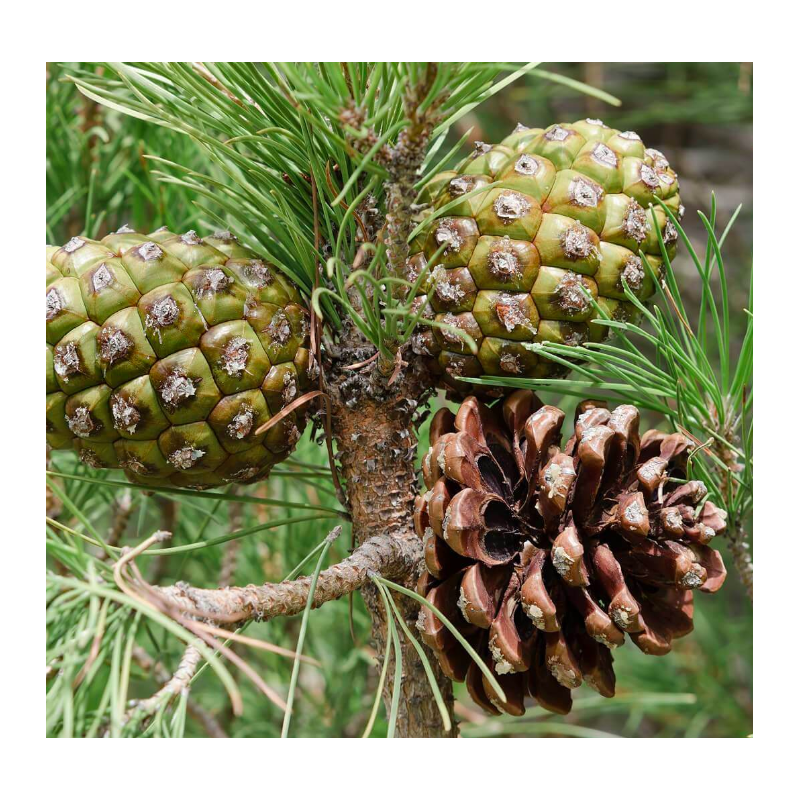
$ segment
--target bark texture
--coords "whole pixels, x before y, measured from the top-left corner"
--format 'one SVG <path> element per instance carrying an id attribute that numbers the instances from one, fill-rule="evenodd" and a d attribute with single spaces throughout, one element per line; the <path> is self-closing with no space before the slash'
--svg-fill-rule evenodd
<path id="1" fill-rule="evenodd" d="M 414 588 L 423 563 L 422 545 L 413 528 L 413 503 L 417 488 L 415 414 L 432 390 L 432 379 L 417 357 L 403 361 L 404 351 L 389 340 L 385 343 L 395 359 L 383 353 L 376 358 L 375 348 L 346 320 L 334 343 L 328 342 L 322 355 L 321 389 L 329 395 L 331 415 L 331 436 L 337 446 L 341 477 L 346 485 L 346 504 L 351 515 L 356 551 L 349 559 L 320 573 L 313 606 L 360 588 L 372 618 L 372 635 L 379 659 L 384 657 L 388 632 L 385 608 L 376 587 L 368 578 L 374 572 Z M 405 89 L 404 109 L 408 122 L 393 147 L 385 147 L 375 156 L 389 170 L 383 240 L 387 248 L 389 271 L 397 271 L 408 256 L 408 238 L 413 226 L 413 206 L 420 169 L 446 90 L 423 106 L 435 84 L 438 66 L 431 62 L 420 70 L 417 81 Z M 280 584 L 204 591 L 182 584 L 160 590 L 187 613 L 227 624 L 247 618 L 263 619 L 302 612 L 308 594 L 310 578 Z M 457 736 L 457 726 L 446 732 L 422 663 L 412 643 L 401 635 L 403 671 L 396 735 L 400 737 L 434 737 Z M 420 606 L 405 595 L 393 598 L 408 627 L 414 631 Z M 452 721 L 453 715 L 452 686 L 433 658 L 430 663 Z M 353 105 L 342 111 L 342 121 L 357 129 L 364 127 L 363 111 Z M 388 709 L 394 688 L 394 671 L 389 669 L 383 696 Z M 371 146 L 368 131 L 367 137 L 351 141 L 353 147 Z M 354 293 L 352 303 L 359 308 L 359 297 Z"/>
<path id="2" fill-rule="evenodd" d="M 210 589 L 197 588 L 182 582 L 168 587 L 154 587 L 158 594 L 189 615 L 225 624 L 252 619 L 263 621 L 279 616 L 288 616 L 303 613 L 312 581 L 309 575 L 281 583 Z M 380 534 L 366 541 L 348 558 L 322 571 L 319 576 L 312 605 L 313 609 L 357 590 L 369 581 L 369 575 L 374 572 L 390 579 L 399 579 L 417 569 L 422 556 L 421 543 L 415 538 L 401 538 Z"/>
<path id="3" fill-rule="evenodd" d="M 414 358 L 389 388 L 373 362 L 359 371 L 348 371 L 344 367 L 367 360 L 372 348 L 358 343 L 330 349 L 327 361 L 328 391 L 332 401 L 332 435 L 337 445 L 341 476 L 345 480 L 356 548 L 352 556 L 320 572 L 313 602 L 313 608 L 361 589 L 373 622 L 372 636 L 379 659 L 384 658 L 388 630 L 384 605 L 369 575 L 378 574 L 414 588 L 423 564 L 423 548 L 413 526 L 413 503 L 417 488 L 415 414 L 430 394 L 431 379 Z M 208 619 L 223 625 L 250 619 L 262 620 L 303 613 L 312 578 L 304 577 L 278 584 L 200 590 L 185 583 L 155 589 L 159 595 L 190 616 Z M 423 666 L 414 647 L 401 633 L 403 668 L 401 696 L 396 729 L 396 737 L 444 737 L 457 735 L 457 726 L 446 732 Z M 399 593 L 393 598 L 409 629 L 415 630 L 420 605 Z M 435 658 L 429 660 L 452 721 L 453 700 L 451 683 L 441 671 Z M 394 670 L 389 668 L 383 696 L 388 709 L 394 688 Z"/>
<path id="4" fill-rule="evenodd" d="M 416 553 L 416 559 L 397 580 L 413 589 L 422 565 L 422 546 L 413 528 L 413 501 L 417 486 L 415 463 L 417 444 L 414 428 L 414 414 L 430 391 L 430 379 L 414 364 L 400 374 L 391 387 L 376 378 L 377 368 L 372 364 L 355 373 L 342 370 L 343 365 L 362 362 L 368 353 L 359 347 L 343 347 L 333 353 L 326 373 L 334 379 L 327 385 L 332 401 L 332 434 L 339 452 L 341 475 L 345 480 L 356 546 L 380 534 L 387 536 L 405 551 Z M 401 634 L 403 665 L 401 696 L 396 732 L 397 737 L 444 737 L 457 735 L 456 725 L 449 733 L 445 731 L 421 661 L 411 643 Z M 366 582 L 361 591 L 373 620 L 372 636 L 380 660 L 386 652 L 387 624 L 384 607 L 375 585 Z M 414 631 L 420 606 L 408 597 L 395 595 L 394 599 L 409 628 Z M 452 720 L 453 702 L 451 683 L 441 671 L 435 659 L 429 659 Z M 388 709 L 393 691 L 393 670 L 389 668 L 384 689 L 384 699 Z"/>

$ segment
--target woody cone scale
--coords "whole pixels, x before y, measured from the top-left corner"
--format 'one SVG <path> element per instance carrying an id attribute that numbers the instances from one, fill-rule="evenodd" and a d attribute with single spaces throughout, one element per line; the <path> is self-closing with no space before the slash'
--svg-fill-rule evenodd
<path id="1" fill-rule="evenodd" d="M 489 714 L 523 715 L 528 697 L 552 712 L 568 713 L 572 691 L 584 683 L 607 698 L 616 693 L 612 651 L 629 640 L 647 655 L 666 655 L 675 640 L 693 631 L 693 591 L 717 592 L 727 575 L 720 554 L 708 545 L 725 527 L 724 513 L 707 500 L 703 483 L 686 479 L 690 442 L 682 435 L 651 430 L 639 436 L 639 411 L 628 404 L 611 410 L 590 400 L 578 405 L 573 434 L 562 446 L 563 410 L 540 403 L 533 393 L 521 389 L 491 408 L 469 396 L 455 414 L 442 408 L 432 420 L 429 451 L 422 466 L 427 491 L 415 500 L 415 529 L 424 542 L 425 566 L 417 590 L 452 623 L 491 669 L 507 697 L 503 702 L 458 640 L 431 610 L 423 606 L 417 623 L 422 636 L 451 680 L 465 681 L 472 699 Z"/>

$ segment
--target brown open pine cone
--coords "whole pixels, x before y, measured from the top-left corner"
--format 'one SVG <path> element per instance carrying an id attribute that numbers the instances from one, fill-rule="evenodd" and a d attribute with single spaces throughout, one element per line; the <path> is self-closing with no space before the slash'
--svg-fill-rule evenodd
<path id="1" fill-rule="evenodd" d="M 639 411 L 625 404 L 611 411 L 596 401 L 585 401 L 577 408 L 574 435 L 560 448 L 564 411 L 541 403 L 532 392 L 520 390 L 492 409 L 470 396 L 455 414 L 442 408 L 431 421 L 431 447 L 422 467 L 428 491 L 416 500 L 414 524 L 425 545 L 425 567 L 417 591 L 450 620 L 491 668 L 508 698 L 503 703 L 455 637 L 428 608 L 422 607 L 417 626 L 451 680 L 465 681 L 473 700 L 489 713 L 522 715 L 528 694 L 547 710 L 566 714 L 571 708 L 571 691 L 584 682 L 604 696 L 614 696 L 615 684 L 611 650 L 625 642 L 625 632 L 646 655 L 666 655 L 673 639 L 687 635 L 693 628 L 693 589 L 716 593 L 727 575 L 720 556 L 707 543 L 725 527 L 725 514 L 706 499 L 707 490 L 699 480 L 684 482 L 688 439 L 652 430 L 639 437 Z"/>

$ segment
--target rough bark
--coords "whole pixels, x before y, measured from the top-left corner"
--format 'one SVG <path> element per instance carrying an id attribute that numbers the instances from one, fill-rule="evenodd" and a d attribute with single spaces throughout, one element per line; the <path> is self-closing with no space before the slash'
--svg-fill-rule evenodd
<path id="1" fill-rule="evenodd" d="M 347 320 L 335 343 L 329 345 L 323 359 L 325 382 L 331 405 L 331 435 L 336 444 L 357 546 L 379 534 L 415 547 L 418 555 L 414 568 L 405 572 L 401 581 L 413 588 L 422 564 L 421 546 L 413 527 L 413 501 L 416 491 L 414 414 L 431 390 L 431 378 L 416 358 L 403 359 L 403 351 L 390 341 L 384 343 L 396 359 L 375 352 Z M 426 64 L 413 83 L 405 88 L 404 109 L 408 124 L 392 147 L 377 154 L 390 174 L 386 187 L 386 214 L 383 232 L 389 272 L 398 272 L 408 256 L 408 238 L 413 226 L 412 214 L 419 171 L 446 92 L 442 92 L 423 109 L 423 103 L 434 85 L 438 68 L 433 62 Z M 439 737 L 456 735 L 456 727 L 445 732 L 425 671 L 412 643 L 401 637 L 403 672 L 396 736 L 404 737 Z M 373 622 L 372 634 L 379 659 L 384 658 L 387 633 L 386 611 L 375 586 L 368 582 L 361 590 Z M 413 600 L 399 595 L 394 601 L 412 631 L 420 609 Z M 433 670 L 452 720 L 453 699 L 451 685 L 432 658 Z M 384 690 L 384 701 L 389 708 L 394 685 L 393 670 L 389 669 Z M 353 127 L 362 126 L 364 118 L 349 120 Z M 360 113 L 354 107 L 346 112 L 351 115 Z M 358 298 L 354 295 L 351 299 L 358 308 Z M 354 370 L 351 365 L 365 365 Z"/>
<path id="2" fill-rule="evenodd" d="M 356 546 L 380 533 L 416 551 L 416 563 L 403 574 L 401 582 L 413 589 L 422 565 L 422 549 L 413 527 L 413 500 L 418 486 L 415 472 L 416 440 L 413 415 L 429 391 L 430 383 L 427 375 L 413 364 L 389 387 L 376 378 L 374 364 L 356 373 L 344 371 L 342 366 L 363 361 L 365 353 L 361 347 L 342 347 L 334 352 L 325 372 L 332 378 L 328 387 L 332 402 L 332 434 L 338 449 L 342 476 L 345 480 Z M 398 737 L 443 737 L 456 735 L 456 729 L 445 731 L 422 664 L 412 644 L 401 636 L 403 664 L 401 696 L 396 732 Z M 384 607 L 374 584 L 365 584 L 361 591 L 373 621 L 372 634 L 379 660 L 385 652 L 387 627 Z M 419 612 L 419 605 L 405 596 L 395 595 L 395 602 L 412 632 Z M 441 671 L 435 659 L 430 659 L 434 674 L 452 719 L 453 701 L 451 684 Z M 393 670 L 389 668 L 384 689 L 384 699 L 388 709 L 393 691 Z"/>
<path id="3" fill-rule="evenodd" d="M 198 588 L 182 582 L 171 586 L 153 588 L 157 594 L 188 615 L 224 624 L 230 624 L 252 619 L 264 621 L 280 616 L 291 616 L 304 612 L 312 577 L 306 576 L 280 583 L 209 589 Z M 369 581 L 369 575 L 375 573 L 394 580 L 401 579 L 418 568 L 422 554 L 421 542 L 407 537 L 402 538 L 380 534 L 366 541 L 348 558 L 322 571 L 319 576 L 311 608 L 316 608 L 329 601 L 341 598 L 357 590 Z"/>
<path id="4" fill-rule="evenodd" d="M 415 416 L 430 392 L 430 378 L 415 359 L 389 388 L 372 363 L 360 371 L 346 371 L 342 367 L 365 360 L 366 344 L 331 348 L 326 372 L 332 379 L 327 387 L 332 401 L 332 435 L 337 445 L 341 476 L 346 484 L 356 548 L 352 556 L 320 572 L 313 602 L 313 608 L 360 589 L 373 621 L 372 636 L 379 661 L 385 656 L 387 629 L 384 605 L 369 575 L 378 574 L 414 588 L 422 566 L 423 549 L 413 527 L 413 502 L 417 490 Z M 225 625 L 249 619 L 263 620 L 303 613 L 312 579 L 305 577 L 277 584 L 213 589 L 196 588 L 184 583 L 155 588 L 156 593 L 187 614 Z M 403 669 L 400 704 L 396 729 L 397 737 L 455 737 L 457 729 L 446 732 L 423 666 L 412 643 L 401 635 Z M 414 630 L 420 607 L 411 599 L 399 594 L 393 598 L 409 629 Z M 453 701 L 451 683 L 431 657 L 431 665 L 452 721 Z M 389 668 L 383 695 L 389 707 L 394 686 L 394 671 Z"/>
<path id="5" fill-rule="evenodd" d="M 417 488 L 415 461 L 417 441 L 414 430 L 415 414 L 431 391 L 432 380 L 418 358 L 403 359 L 404 352 L 391 341 L 384 343 L 396 358 L 381 354 L 375 360 L 375 350 L 346 319 L 343 328 L 322 354 L 321 389 L 325 389 L 331 404 L 331 436 L 337 447 L 341 476 L 347 487 L 346 504 L 351 515 L 356 551 L 349 559 L 321 573 L 314 599 L 315 606 L 360 587 L 373 621 L 372 636 L 380 661 L 386 652 L 387 623 L 385 607 L 369 576 L 373 571 L 413 588 L 422 566 L 422 546 L 413 528 L 413 503 Z M 383 240 L 387 248 L 388 270 L 397 271 L 407 258 L 416 182 L 445 92 L 421 108 L 435 82 L 438 66 L 431 62 L 420 72 L 418 81 L 407 88 L 403 106 L 409 123 L 392 148 L 385 148 L 377 155 L 389 172 Z M 199 590 L 182 584 L 161 590 L 188 613 L 199 613 L 220 622 L 300 613 L 309 593 L 308 578 L 287 583 L 225 590 Z M 458 735 L 455 725 L 446 733 L 424 667 L 412 643 L 401 635 L 403 670 L 396 736 L 401 737 L 441 737 Z M 409 629 L 414 630 L 419 611 L 418 604 L 404 595 L 393 598 Z M 432 669 L 452 721 L 453 701 L 451 684 L 432 658 Z M 363 111 L 353 106 L 342 111 L 342 120 L 354 128 L 363 127 Z M 389 669 L 383 696 L 388 709 L 394 688 L 394 671 Z M 352 141 L 355 148 L 367 141 Z M 350 298 L 358 308 L 358 296 Z"/>
<path id="6" fill-rule="evenodd" d="M 416 194 L 415 187 L 433 129 L 438 120 L 437 107 L 445 100 L 446 94 L 440 94 L 423 112 L 419 109 L 433 86 L 439 66 L 431 61 L 426 66 L 418 84 L 407 87 L 403 106 L 408 120 L 408 126 L 400 132 L 396 143 L 389 153 L 388 167 L 391 177 L 386 186 L 386 220 L 384 238 L 386 244 L 389 268 L 396 273 L 402 268 L 408 256 L 408 240 L 413 228 L 411 212 Z"/>

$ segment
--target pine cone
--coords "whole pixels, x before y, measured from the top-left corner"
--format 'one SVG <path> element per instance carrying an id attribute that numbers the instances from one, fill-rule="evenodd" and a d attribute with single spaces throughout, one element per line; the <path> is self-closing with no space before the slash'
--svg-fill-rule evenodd
<path id="1" fill-rule="evenodd" d="M 674 639 L 687 635 L 693 628 L 693 589 L 716 593 L 727 575 L 720 556 L 707 543 L 725 527 L 725 513 L 706 500 L 707 489 L 699 480 L 686 481 L 687 438 L 650 430 L 639 440 L 639 410 L 627 404 L 610 411 L 600 403 L 586 400 L 577 409 L 574 435 L 560 448 L 564 411 L 541 403 L 530 391 L 519 390 L 492 409 L 470 396 L 455 414 L 442 408 L 431 421 L 431 447 L 422 465 L 427 492 L 415 501 L 415 526 L 425 545 L 425 568 L 417 590 L 455 625 L 494 672 L 508 699 L 503 703 L 455 637 L 427 607 L 422 609 L 417 625 L 449 678 L 465 682 L 474 701 L 489 713 L 522 715 L 527 694 L 549 711 L 566 714 L 571 708 L 571 691 L 584 681 L 603 696 L 614 696 L 615 684 L 611 650 L 625 642 L 625 632 L 646 655 L 665 655 Z"/>
<path id="2" fill-rule="evenodd" d="M 304 392 L 316 375 L 316 363 L 309 349 L 309 317 L 296 287 L 226 230 L 202 239 L 192 230 L 179 236 L 164 228 L 144 236 L 125 226 L 98 241 L 76 236 L 61 248 L 47 247 L 46 330 L 47 352 L 46 411 L 47 443 L 54 449 L 74 449 L 83 462 L 95 469 L 123 469 L 131 481 L 148 485 L 202 488 L 261 480 L 295 448 L 305 422 L 305 407 L 279 417 Z"/>
<path id="3" fill-rule="evenodd" d="M 475 151 L 454 169 L 431 176 L 419 195 L 419 222 L 434 217 L 410 243 L 410 255 L 399 276 L 417 287 L 413 307 L 429 324 L 423 323 L 411 343 L 417 353 L 428 358 L 430 369 L 455 397 L 471 394 L 496 398 L 505 393 L 499 388 L 466 382 L 486 375 L 540 378 L 566 373 L 566 367 L 549 359 L 537 346 L 547 342 L 570 346 L 605 340 L 612 329 L 595 321 L 604 317 L 633 323 L 641 316 L 625 290 L 645 304 L 655 294 L 663 266 L 659 232 L 671 260 L 680 234 L 658 202 L 662 200 L 678 220 L 683 214 L 677 176 L 662 152 L 647 147 L 634 131 L 618 131 L 593 118 L 534 130 L 520 126 L 497 146 L 476 142 Z M 478 348 L 474 355 L 456 329 L 469 336 Z"/>

